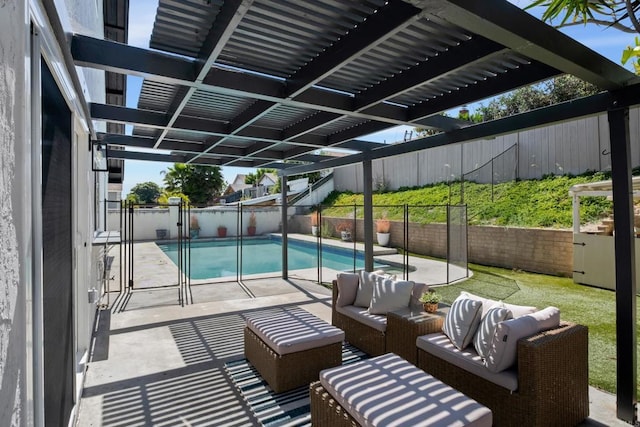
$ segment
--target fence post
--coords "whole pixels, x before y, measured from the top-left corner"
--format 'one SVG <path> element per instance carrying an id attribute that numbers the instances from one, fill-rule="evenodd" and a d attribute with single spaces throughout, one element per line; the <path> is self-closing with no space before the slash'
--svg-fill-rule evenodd
<path id="1" fill-rule="evenodd" d="M 288 216 L 287 212 L 288 208 L 287 193 L 287 175 L 281 175 L 281 231 L 282 253 L 282 280 L 288 280 Z"/>

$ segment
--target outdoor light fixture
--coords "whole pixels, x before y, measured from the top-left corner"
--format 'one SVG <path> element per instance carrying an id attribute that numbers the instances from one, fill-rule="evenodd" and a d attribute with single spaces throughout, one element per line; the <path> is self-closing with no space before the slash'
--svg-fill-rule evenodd
<path id="1" fill-rule="evenodd" d="M 107 144 L 103 142 L 94 140 L 92 143 L 92 171 L 97 172 L 108 172 L 107 159 Z"/>

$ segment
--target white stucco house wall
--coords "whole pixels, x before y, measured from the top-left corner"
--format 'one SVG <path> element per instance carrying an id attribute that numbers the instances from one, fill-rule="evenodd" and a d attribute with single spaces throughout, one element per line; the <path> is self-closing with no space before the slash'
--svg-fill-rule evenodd
<path id="1" fill-rule="evenodd" d="M 80 32 L 103 38 L 103 0 L 15 0 L 0 2 L 0 216 L 0 410 L 0 426 L 72 425 L 77 410 L 96 309 L 96 301 L 89 301 L 89 290 L 100 286 L 99 264 L 102 247 L 92 245 L 94 232 L 104 228 L 102 206 L 95 201 L 107 198 L 107 173 L 92 173 L 90 121 L 87 116 L 84 101 L 105 103 L 105 80 L 103 71 L 82 70 L 71 65 L 64 33 Z"/>

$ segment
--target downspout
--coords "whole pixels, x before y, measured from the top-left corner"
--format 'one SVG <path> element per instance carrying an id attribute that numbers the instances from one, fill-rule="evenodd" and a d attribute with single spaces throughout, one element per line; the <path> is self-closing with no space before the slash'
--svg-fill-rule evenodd
<path id="1" fill-rule="evenodd" d="M 44 335 L 43 304 L 43 237 L 42 198 L 42 154 L 41 143 L 42 139 L 41 82 L 41 46 L 39 33 L 36 27 L 32 25 L 31 44 L 31 177 L 31 199 L 32 213 L 31 217 L 32 277 L 32 323 L 33 327 L 32 340 L 33 363 L 32 367 L 33 377 L 33 420 L 34 426 L 44 426 Z"/>

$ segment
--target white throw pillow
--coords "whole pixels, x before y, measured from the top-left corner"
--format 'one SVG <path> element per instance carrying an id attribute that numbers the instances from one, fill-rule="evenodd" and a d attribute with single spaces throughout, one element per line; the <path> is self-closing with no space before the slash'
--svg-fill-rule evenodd
<path id="1" fill-rule="evenodd" d="M 353 305 L 355 300 L 358 288 L 359 280 L 359 275 L 352 273 L 339 273 L 337 277 L 338 297 L 337 295 L 336 305 L 339 307 L 343 307 L 347 305 Z"/>
<path id="2" fill-rule="evenodd" d="M 373 273 L 378 276 L 388 279 L 397 280 L 397 275 L 395 274 L 389 273 L 384 270 L 380 269 L 381 270 L 375 270 Z"/>
<path id="3" fill-rule="evenodd" d="M 480 301 L 483 303 L 483 312 L 482 317 L 484 318 L 489 310 L 498 304 L 503 304 L 505 308 L 509 309 L 512 313 L 513 318 L 516 318 L 526 314 L 530 314 L 536 312 L 538 308 L 531 306 L 523 306 L 505 303 L 498 301 L 489 299 L 475 295 L 465 291 L 460 292 L 460 297 L 472 299 Z"/>
<path id="4" fill-rule="evenodd" d="M 370 307 L 371 301 L 373 294 L 373 287 L 375 283 L 377 276 L 375 272 L 367 272 L 363 270 L 360 273 L 360 278 L 357 291 L 356 297 L 353 305 L 360 307 Z"/>
<path id="5" fill-rule="evenodd" d="M 481 319 L 482 309 L 482 302 L 476 300 L 458 297 L 453 303 L 445 318 L 443 327 L 443 331 L 457 348 L 462 350 L 468 346 L 472 340 Z"/>
<path id="6" fill-rule="evenodd" d="M 480 323 L 473 339 L 475 349 L 479 356 L 480 356 L 484 359 L 487 357 L 497 325 L 503 321 L 512 318 L 512 314 L 510 310 L 499 306 L 493 306 L 486 314 Z"/>
<path id="7" fill-rule="evenodd" d="M 485 361 L 485 365 L 490 371 L 495 373 L 500 372 L 514 365 L 517 358 L 517 344 L 520 339 L 532 336 L 540 332 L 558 327 L 560 320 L 560 312 L 558 308 L 554 307 L 549 307 L 543 310 L 501 322 L 497 326 Z"/>
<path id="8" fill-rule="evenodd" d="M 517 305 L 506 303 L 504 303 L 504 307 L 508 309 L 512 312 L 513 318 L 520 317 L 524 315 L 534 314 L 534 313 L 538 312 L 537 308 L 533 306 L 525 306 Z"/>
<path id="9" fill-rule="evenodd" d="M 396 310 L 408 307 L 414 285 L 414 281 L 397 281 L 390 279 L 379 278 L 374 285 L 373 290 L 373 294 L 369 310 L 369 314 L 385 314 L 390 311 Z"/>

